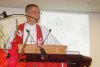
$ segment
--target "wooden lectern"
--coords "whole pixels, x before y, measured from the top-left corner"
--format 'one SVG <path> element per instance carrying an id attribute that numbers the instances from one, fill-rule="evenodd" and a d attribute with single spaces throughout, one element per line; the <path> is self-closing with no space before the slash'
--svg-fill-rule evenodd
<path id="1" fill-rule="evenodd" d="M 26 46 L 24 50 L 25 53 L 23 55 L 27 56 L 26 57 L 25 61 L 26 63 L 29 62 L 27 63 L 32 62 L 53 62 L 51 63 L 56 62 L 62 63 L 62 62 L 66 64 L 67 62 L 68 67 L 89 67 L 91 65 L 92 59 L 93 58 L 88 57 L 78 54 L 72 54 L 72 55 L 70 54 L 66 54 L 66 50 L 67 46 L 61 45 L 41 45 L 39 46 L 43 48 L 44 48 L 47 54 L 47 58 L 44 60 L 41 59 L 41 57 L 40 48 L 39 49 L 38 45 L 33 44 L 35 45 L 30 44 L 29 46 L 29 44 L 27 45 Z M 19 46 L 19 54 L 21 52 L 23 45 L 21 44 L 19 44 L 18 48 Z"/>
<path id="2" fill-rule="evenodd" d="M 46 52 L 48 54 L 65 54 L 66 52 L 66 50 L 67 46 L 63 45 L 45 45 L 47 44 L 42 45 L 32 44 L 27 44 L 24 49 L 24 53 L 33 53 L 37 54 L 41 53 L 40 50 L 40 48 L 43 48 Z M 23 47 L 23 46 L 24 45 L 20 44 L 17 46 L 19 47 L 19 51 L 18 52 L 20 53 Z"/>

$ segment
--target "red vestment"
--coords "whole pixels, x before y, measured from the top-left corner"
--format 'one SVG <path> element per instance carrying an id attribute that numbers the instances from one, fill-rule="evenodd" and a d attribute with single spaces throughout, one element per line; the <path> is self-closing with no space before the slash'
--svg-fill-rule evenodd
<path id="1" fill-rule="evenodd" d="M 23 44 L 23 36 L 25 23 L 21 24 L 20 24 L 17 31 L 16 36 L 13 41 L 12 44 L 12 49 L 10 50 L 9 51 L 11 55 L 10 62 L 9 61 L 10 67 L 15 67 L 16 64 L 16 67 L 34 67 L 32 66 L 37 67 L 62 67 L 62 63 L 54 62 L 55 63 L 49 62 L 28 62 L 20 63 L 17 61 L 18 55 L 18 51 L 17 53 L 18 49 L 18 44 Z M 36 24 L 36 28 L 37 36 L 36 43 L 39 44 L 39 43 L 43 44 L 43 40 L 44 42 L 41 28 L 38 24 Z M 34 48 L 33 47 L 33 49 L 34 49 Z"/>

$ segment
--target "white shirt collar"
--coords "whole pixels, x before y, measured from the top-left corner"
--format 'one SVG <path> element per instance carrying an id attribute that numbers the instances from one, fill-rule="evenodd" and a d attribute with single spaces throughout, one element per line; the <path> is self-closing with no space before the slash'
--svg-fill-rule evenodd
<path id="1" fill-rule="evenodd" d="M 31 25 L 30 24 L 26 22 L 25 25 L 26 26 L 31 27 L 35 27 L 36 25 L 37 24 Z"/>

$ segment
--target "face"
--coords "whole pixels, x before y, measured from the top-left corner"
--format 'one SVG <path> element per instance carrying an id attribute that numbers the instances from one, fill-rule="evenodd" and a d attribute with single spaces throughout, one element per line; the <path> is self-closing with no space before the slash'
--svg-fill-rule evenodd
<path id="1" fill-rule="evenodd" d="M 31 17 L 34 17 L 29 19 L 33 20 L 36 20 L 37 22 L 40 18 L 40 9 L 37 7 L 34 6 L 30 8 L 26 14 Z"/>

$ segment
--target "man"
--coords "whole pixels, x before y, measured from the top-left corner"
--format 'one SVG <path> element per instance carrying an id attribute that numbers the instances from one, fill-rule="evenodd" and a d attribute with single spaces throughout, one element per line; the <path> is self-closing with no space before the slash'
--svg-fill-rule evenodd
<path id="1" fill-rule="evenodd" d="M 30 4 L 26 6 L 25 13 L 27 20 L 26 22 L 20 25 L 19 24 L 19 28 L 17 34 L 19 37 L 20 35 L 24 37 L 22 38 L 23 40 L 22 44 L 23 43 L 24 45 L 27 36 L 29 35 L 27 34 L 30 34 L 27 41 L 27 44 L 39 44 L 43 43 L 44 44 L 45 43 L 50 44 L 58 44 L 59 43 L 55 37 L 50 33 L 50 34 L 48 33 L 51 32 L 46 28 L 44 27 L 39 25 L 40 15 L 40 10 L 38 6 L 34 4 Z M 49 35 L 46 41 L 44 42 L 44 41 L 46 38 L 48 34 Z"/>
<path id="2" fill-rule="evenodd" d="M 17 31 L 16 36 L 13 41 L 12 43 L 12 47 L 10 51 L 9 51 L 11 54 L 13 60 L 17 60 L 18 56 L 17 52 L 18 50 L 18 44 L 60 44 L 57 40 L 50 32 L 52 30 L 48 30 L 47 28 L 40 25 L 39 26 L 40 16 L 40 10 L 38 6 L 34 4 L 30 4 L 26 6 L 25 13 L 27 20 L 25 23 L 20 24 Z M 45 67 L 43 66 L 47 67 L 48 63 L 42 63 L 40 62 L 41 63 L 37 62 L 35 67 L 37 66 L 38 67 L 43 67 L 41 66 Z M 54 66 L 54 67 L 58 66 L 56 67 L 60 67 L 62 65 L 58 63 L 55 63 L 56 64 L 58 65 Z M 53 63 L 49 63 L 49 65 L 54 65 L 54 63 Z M 13 65 L 9 66 L 12 67 L 14 66 L 14 62 Z M 31 67 L 31 65 L 30 63 L 27 65 L 30 65 L 29 67 Z M 33 64 L 32 66 L 33 67 Z"/>
<path id="3" fill-rule="evenodd" d="M 29 36 L 27 40 L 26 44 L 60 44 L 56 38 L 51 34 L 51 28 L 50 30 L 43 26 L 39 25 L 40 17 L 40 10 L 38 6 L 34 4 L 30 4 L 28 5 L 27 5 L 25 9 L 25 13 L 27 20 L 27 21 L 19 25 L 16 35 L 15 39 L 14 36 L 14 33 L 13 35 L 14 31 L 11 33 L 11 36 L 9 40 L 8 41 L 7 46 L 6 44 L 7 47 L 5 48 L 10 49 L 11 47 L 11 45 L 9 44 L 12 40 L 14 38 L 15 41 L 16 40 L 18 44 L 24 44 L 26 39 L 29 33 Z"/>

